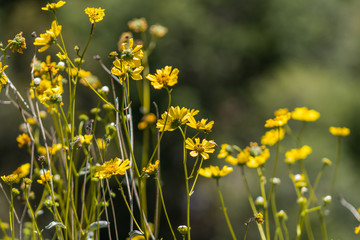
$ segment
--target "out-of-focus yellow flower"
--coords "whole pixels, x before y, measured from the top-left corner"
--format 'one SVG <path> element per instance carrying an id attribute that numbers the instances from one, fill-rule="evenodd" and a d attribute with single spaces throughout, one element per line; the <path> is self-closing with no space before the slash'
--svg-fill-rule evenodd
<path id="1" fill-rule="evenodd" d="M 277 110 L 274 112 L 275 117 L 276 116 L 279 116 L 288 114 L 289 110 L 286 108 L 281 108 Z"/>
<path id="2" fill-rule="evenodd" d="M 9 66 L 7 65 L 2 66 L 2 62 L 0 60 L 0 91 L 2 87 L 2 85 L 6 85 L 8 81 L 8 79 L 6 75 L 4 74 L 4 70 Z"/>
<path id="3" fill-rule="evenodd" d="M 21 32 L 15 36 L 14 39 L 10 40 L 8 40 L 8 43 L 11 43 L 10 48 L 12 52 L 16 51 L 21 54 L 23 54 L 23 49 L 26 49 L 26 43 L 25 39 L 22 35 L 23 33 Z"/>
<path id="4" fill-rule="evenodd" d="M 350 133 L 350 129 L 346 127 L 337 127 L 331 126 L 329 129 L 329 131 L 332 135 L 337 136 L 344 137 L 349 135 Z"/>
<path id="5" fill-rule="evenodd" d="M 84 10 L 87 15 L 88 15 L 89 19 L 89 20 L 93 25 L 95 22 L 99 22 L 104 19 L 103 18 L 105 15 L 104 10 L 105 12 L 105 9 L 97 8 L 87 8 Z"/>
<path id="6" fill-rule="evenodd" d="M 96 167 L 96 171 L 94 176 L 100 179 L 109 178 L 114 175 L 125 175 L 126 170 L 130 168 L 129 164 L 130 162 L 128 159 L 124 160 L 122 160 L 116 157 L 115 159 L 112 159 L 104 163 L 103 165 L 99 166 Z"/>
<path id="7" fill-rule="evenodd" d="M 122 51 L 123 47 L 123 44 L 127 42 L 132 38 L 133 38 L 133 36 L 131 32 L 126 32 L 122 33 L 117 44 L 118 46 L 118 50 L 121 51 Z"/>
<path id="8" fill-rule="evenodd" d="M 269 149 L 264 146 L 260 146 L 255 142 L 250 142 L 250 145 L 248 146 L 239 153 L 236 158 L 232 157 L 231 158 L 227 158 L 224 160 L 234 165 L 242 165 L 246 164 L 248 167 L 252 168 L 256 168 L 263 165 L 267 160 L 270 156 L 270 154 Z"/>
<path id="9" fill-rule="evenodd" d="M 138 124 L 138 129 L 141 130 L 145 129 L 146 128 L 151 124 L 155 123 L 157 119 L 156 118 L 155 114 L 151 113 L 147 113 L 149 114 L 144 115 L 141 120 Z"/>
<path id="10" fill-rule="evenodd" d="M 60 103 L 62 102 L 62 98 L 61 94 L 63 93 L 63 89 L 59 86 L 54 87 L 56 88 L 49 88 L 45 90 L 43 94 L 38 96 L 39 100 L 42 103 L 46 103 L 44 102 L 49 101 L 52 103 Z"/>
<path id="11" fill-rule="evenodd" d="M 199 174 L 205 177 L 209 178 L 213 178 L 217 179 L 227 175 L 233 171 L 233 168 L 225 165 L 221 170 L 220 170 L 218 166 L 212 166 L 204 168 L 200 168 L 199 170 Z"/>
<path id="12" fill-rule="evenodd" d="M 187 123 L 190 116 L 194 116 L 200 111 L 196 110 L 190 110 L 184 107 L 181 108 L 178 106 L 175 107 L 171 106 L 168 114 L 166 111 L 161 115 L 161 119 L 157 120 L 156 126 L 159 130 L 160 131 L 173 131 L 177 129 L 178 127 Z"/>
<path id="13" fill-rule="evenodd" d="M 40 34 L 40 37 L 37 37 L 35 40 L 34 45 L 44 46 L 37 51 L 42 52 L 43 52 L 49 48 L 56 40 L 56 37 L 59 36 L 60 32 L 61 32 L 62 26 L 57 24 L 55 20 L 54 20 L 51 25 L 51 29 L 46 31 L 46 33 Z"/>
<path id="14" fill-rule="evenodd" d="M 41 155 L 45 156 L 46 154 L 46 148 L 43 146 L 38 146 L 37 149 L 38 154 Z"/>
<path id="15" fill-rule="evenodd" d="M 162 38 L 168 31 L 169 30 L 165 27 L 159 24 L 155 24 L 150 27 L 150 34 L 157 38 Z"/>
<path id="16" fill-rule="evenodd" d="M 1 178 L 6 184 L 11 185 L 14 183 L 18 182 L 19 180 L 19 178 L 17 174 L 11 174 L 7 176 L 5 175 L 1 176 Z"/>
<path id="17" fill-rule="evenodd" d="M 146 168 L 144 167 L 142 171 L 147 174 L 153 174 L 156 170 L 157 172 L 160 162 L 159 160 L 156 160 L 154 164 L 149 164 Z"/>
<path id="18" fill-rule="evenodd" d="M 26 119 L 26 122 L 30 124 L 31 125 L 32 125 L 36 124 L 36 120 L 32 117 L 30 117 Z"/>
<path id="19" fill-rule="evenodd" d="M 26 145 L 29 145 L 31 140 L 28 134 L 24 133 L 20 135 L 19 135 L 16 139 L 18 143 L 18 147 L 21 148 Z"/>
<path id="20" fill-rule="evenodd" d="M 62 149 L 62 144 L 60 143 L 56 144 L 53 144 L 52 147 L 48 147 L 49 149 L 49 153 L 50 151 L 51 155 L 55 155 L 58 151 Z"/>
<path id="21" fill-rule="evenodd" d="M 264 219 L 262 213 L 258 213 L 255 218 L 255 220 L 258 224 L 262 224 L 264 221 Z"/>
<path id="22" fill-rule="evenodd" d="M 106 141 L 105 140 L 101 138 L 97 138 L 96 141 L 98 146 L 100 150 L 104 150 L 106 146 Z"/>
<path id="23" fill-rule="evenodd" d="M 306 185 L 306 179 L 304 174 L 297 174 L 295 175 L 291 175 L 291 177 L 293 181 L 295 186 L 299 188 L 306 187 L 307 183 Z"/>
<path id="24" fill-rule="evenodd" d="M 189 123 L 187 123 L 188 126 L 199 131 L 204 131 L 206 132 L 211 131 L 212 127 L 213 127 L 214 121 L 211 121 L 207 123 L 207 119 L 201 119 L 200 121 L 196 121 L 194 117 L 192 116 L 191 115 L 188 119 Z"/>
<path id="25" fill-rule="evenodd" d="M 141 17 L 143 18 L 135 18 L 132 20 L 128 22 L 128 25 L 129 29 L 135 32 L 140 33 L 146 31 L 146 30 L 148 26 L 145 18 Z"/>
<path id="26" fill-rule="evenodd" d="M 47 3 L 46 6 L 41 8 L 42 10 L 49 11 L 54 11 L 60 8 L 61 7 L 66 4 L 66 2 L 61 0 L 56 3 Z"/>
<path id="27" fill-rule="evenodd" d="M 354 233 L 357 234 L 359 234 L 360 232 L 360 225 L 356 227 L 355 228 Z"/>
<path id="28" fill-rule="evenodd" d="M 318 120 L 320 116 L 320 113 L 315 110 L 311 109 L 309 109 L 306 107 L 303 107 L 299 108 L 295 108 L 293 112 L 291 113 L 292 117 L 292 119 L 301 121 L 305 121 L 309 122 Z"/>
<path id="29" fill-rule="evenodd" d="M 221 147 L 220 151 L 217 157 L 220 159 L 225 158 L 229 156 L 233 153 L 233 148 L 228 144 L 222 144 Z"/>
<path id="30" fill-rule="evenodd" d="M 87 145 L 91 143 L 89 142 L 93 139 L 93 135 L 80 135 L 76 137 L 81 144 L 85 144 Z"/>
<path id="31" fill-rule="evenodd" d="M 216 146 L 215 142 L 213 140 L 207 141 L 209 140 L 203 139 L 200 143 L 200 138 L 195 138 L 195 143 L 192 138 L 187 138 L 185 142 L 186 144 L 186 149 L 192 150 L 191 151 L 189 156 L 196 157 L 200 155 L 205 160 L 209 158 L 209 153 L 213 153 L 215 151 L 214 147 Z"/>
<path id="32" fill-rule="evenodd" d="M 30 167 L 31 167 L 30 163 L 25 163 L 27 164 L 24 164 L 17 168 L 12 174 L 14 174 L 18 175 L 18 180 L 19 180 L 27 176 L 30 172 Z"/>
<path id="33" fill-rule="evenodd" d="M 51 180 L 53 177 L 54 176 L 50 174 L 50 171 L 47 171 L 41 175 L 40 176 L 41 179 L 38 179 L 37 182 L 43 185 L 47 182 Z"/>
<path id="34" fill-rule="evenodd" d="M 285 162 L 291 164 L 298 160 L 303 159 L 305 159 L 312 151 L 311 147 L 307 145 L 305 145 L 298 149 L 292 149 L 286 152 L 285 155 Z"/>
<path id="35" fill-rule="evenodd" d="M 172 67 L 170 66 L 165 66 L 165 68 L 159 69 L 157 69 L 155 75 L 149 74 L 145 77 L 150 81 L 152 86 L 156 89 L 161 89 L 165 86 L 173 86 L 176 84 L 177 84 L 179 70 L 176 68 L 172 69 Z"/>
<path id="36" fill-rule="evenodd" d="M 288 120 L 290 120 L 291 116 L 291 114 L 289 113 L 286 114 L 277 116 L 275 118 L 266 120 L 265 127 L 270 128 L 276 127 L 280 127 L 286 124 L 287 124 Z"/>
<path id="37" fill-rule="evenodd" d="M 272 146 L 283 139 L 285 135 L 285 131 L 283 128 L 279 127 L 279 128 L 272 129 L 266 132 L 265 135 L 262 136 L 261 140 L 261 144 L 265 145 Z"/>
<path id="38" fill-rule="evenodd" d="M 63 54 L 59 52 L 59 53 L 56 54 L 56 56 L 60 59 L 58 60 L 63 61 L 67 59 L 67 55 L 65 54 Z"/>

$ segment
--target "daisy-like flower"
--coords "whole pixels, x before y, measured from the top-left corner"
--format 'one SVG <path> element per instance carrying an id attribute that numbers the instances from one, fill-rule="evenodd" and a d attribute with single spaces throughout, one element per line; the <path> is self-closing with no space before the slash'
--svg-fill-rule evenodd
<path id="1" fill-rule="evenodd" d="M 105 162 L 103 165 L 99 166 L 96 167 L 96 171 L 94 176 L 100 179 L 109 178 L 114 175 L 125 175 L 126 170 L 130 168 L 129 164 L 130 162 L 128 159 L 124 160 L 122 160 L 116 157 L 116 158 Z"/>
<path id="2" fill-rule="evenodd" d="M 329 131 L 332 135 L 337 136 L 344 137 L 349 135 L 350 133 L 350 129 L 346 127 L 337 127 L 331 126 L 329 129 Z"/>
<path id="3" fill-rule="evenodd" d="M 275 117 L 276 116 L 279 116 L 288 114 L 289 110 L 286 108 L 281 108 L 277 110 L 274 112 Z"/>
<path id="4" fill-rule="evenodd" d="M 280 127 L 286 124 L 287 124 L 288 120 L 290 120 L 291 116 L 291 114 L 289 113 L 286 114 L 277 116 L 275 118 L 266 120 L 265 127 L 270 128 L 276 127 Z"/>
<path id="5" fill-rule="evenodd" d="M 42 10 L 47 11 L 54 11 L 58 9 L 64 5 L 66 4 L 66 2 L 61 0 L 56 3 L 47 3 L 46 6 L 41 8 Z"/>
<path id="6" fill-rule="evenodd" d="M 159 160 L 156 160 L 154 164 L 149 164 L 146 168 L 144 167 L 142 171 L 147 174 L 153 174 L 156 170 L 157 172 L 160 162 Z"/>
<path id="7" fill-rule="evenodd" d="M 136 45 L 134 48 L 134 43 L 133 38 L 128 38 L 130 39 L 126 40 L 125 41 L 121 46 L 121 60 L 123 64 L 128 65 L 132 68 L 135 68 L 140 66 L 141 64 L 141 59 L 143 58 L 144 54 L 142 50 L 143 45 Z"/>
<path id="8" fill-rule="evenodd" d="M 169 30 L 165 27 L 159 24 L 155 24 L 150 27 L 150 34 L 155 37 L 158 38 L 162 38 L 168 31 Z"/>
<path id="9" fill-rule="evenodd" d="M 159 69 L 157 69 L 155 75 L 149 74 L 145 77 L 150 81 L 152 86 L 156 89 L 161 89 L 165 86 L 174 86 L 178 81 L 178 76 L 179 70 L 176 68 L 172 69 L 172 67 L 170 66 L 165 66 L 165 68 Z"/>
<path id="10" fill-rule="evenodd" d="M 7 176 L 5 175 L 1 176 L 1 178 L 6 184 L 11 185 L 14 183 L 18 182 L 19 180 L 19 178 L 17 174 L 11 174 Z"/>
<path id="11" fill-rule="evenodd" d="M 159 130 L 160 131 L 173 131 L 177 129 L 178 127 L 187 123 L 190 116 L 194 116 L 200 111 L 196 110 L 190 110 L 184 107 L 180 109 L 180 107 L 179 106 L 173 107 L 173 106 L 169 109 L 169 113 L 165 111 L 161 116 L 161 117 L 162 118 L 157 121 L 156 126 Z"/>
<path id="12" fill-rule="evenodd" d="M 264 164 L 270 156 L 270 154 L 269 149 L 264 146 L 258 146 L 257 142 L 252 142 L 251 141 L 250 146 L 248 146 L 239 153 L 236 158 L 234 158 L 224 159 L 228 162 L 234 165 L 242 165 L 246 164 L 248 167 L 252 168 L 256 168 Z"/>
<path id="13" fill-rule="evenodd" d="M 0 60 L 0 91 L 2 86 L 2 85 L 6 85 L 8 81 L 8 80 L 7 76 L 4 74 L 4 70 L 9 66 L 7 65 L 2 66 L 2 62 Z"/>
<path id="14" fill-rule="evenodd" d="M 28 134 L 24 133 L 20 135 L 19 135 L 16 139 L 18 143 L 18 147 L 21 148 L 26 145 L 29 145 L 31 140 Z"/>
<path id="15" fill-rule="evenodd" d="M 128 26 L 130 30 L 136 32 L 136 33 L 140 33 L 146 31 L 146 30 L 148 26 L 146 19 L 142 17 L 143 18 L 135 18 L 132 20 L 128 22 Z"/>
<path id="16" fill-rule="evenodd" d="M 261 140 L 261 144 L 265 145 L 272 146 L 283 139 L 285 135 L 285 131 L 282 127 L 278 128 L 272 129 L 266 132 L 265 135 L 262 136 Z"/>
<path id="17" fill-rule="evenodd" d="M 10 40 L 8 40 L 8 43 L 11 43 L 10 50 L 11 48 L 12 52 L 16 51 L 21 54 L 23 54 L 23 49 L 26 49 L 26 44 L 25 39 L 22 35 L 23 33 L 21 32 L 15 36 L 14 39 Z"/>
<path id="18" fill-rule="evenodd" d="M 93 25 L 95 22 L 99 22 L 104 19 L 103 18 L 105 15 L 104 10 L 105 12 L 105 9 L 97 8 L 87 8 L 84 10 L 87 15 L 88 15 L 89 19 L 89 20 Z"/>
<path id="19" fill-rule="evenodd" d="M 203 131 L 207 132 L 211 131 L 212 127 L 213 127 L 214 121 L 211 121 L 207 123 L 207 119 L 201 119 L 200 121 L 196 121 L 194 117 L 192 116 L 191 115 L 188 119 L 189 123 L 187 123 L 188 126 L 199 131 Z"/>
<path id="20" fill-rule="evenodd" d="M 200 168 L 199 170 L 199 174 L 205 177 L 209 178 L 213 178 L 217 179 L 227 175 L 233 171 L 233 168 L 225 165 L 221 170 L 220 170 L 218 166 L 212 166 L 204 168 Z"/>
<path id="21" fill-rule="evenodd" d="M 303 107 L 299 108 L 295 108 L 293 112 L 291 112 L 292 118 L 292 119 L 296 120 L 309 122 L 318 120 L 319 116 L 320 118 L 320 113 L 315 110 L 311 109 L 309 109 L 306 107 Z"/>
<path id="22" fill-rule="evenodd" d="M 24 164 L 17 168 L 12 174 L 17 174 L 19 180 L 27 176 L 30 172 L 30 167 L 31 167 L 30 163 L 25 163 L 27 164 Z"/>
<path id="23" fill-rule="evenodd" d="M 50 174 L 50 171 L 47 171 L 41 175 L 40 176 L 41 179 L 38 179 L 37 182 L 43 185 L 47 182 L 51 180 L 53 177 L 54 176 Z"/>
<path id="24" fill-rule="evenodd" d="M 198 157 L 200 155 L 205 160 L 209 158 L 209 153 L 213 153 L 215 151 L 214 147 L 216 146 L 215 142 L 213 140 L 207 141 L 209 140 L 203 139 L 200 143 L 200 138 L 195 138 L 195 143 L 192 138 L 187 138 L 185 142 L 186 144 L 186 149 L 191 150 L 190 155 L 190 156 L 194 157 Z"/>
<path id="25" fill-rule="evenodd" d="M 298 149 L 292 149 L 286 152 L 285 155 L 285 162 L 291 164 L 298 160 L 303 159 L 305 159 L 312 151 L 311 147 L 307 145 L 305 145 Z"/>
<path id="26" fill-rule="evenodd" d="M 119 80 L 122 84 L 122 82 L 126 81 L 127 77 L 131 77 L 134 80 L 141 80 L 142 78 L 141 72 L 142 72 L 144 68 L 143 66 L 139 66 L 133 69 L 130 65 L 125 64 L 121 62 L 121 60 L 117 58 L 113 63 L 114 66 L 112 67 L 111 72 L 113 74 L 119 77 Z"/>
<path id="27" fill-rule="evenodd" d="M 63 93 L 63 89 L 58 86 L 54 88 L 49 88 L 45 90 L 43 94 L 38 96 L 39 99 L 41 103 L 44 103 L 49 100 L 52 103 L 60 103 L 62 102 L 62 98 L 61 94 Z"/>
<path id="28" fill-rule="evenodd" d="M 46 33 L 40 34 L 40 37 L 37 37 L 35 40 L 34 45 L 44 46 L 37 51 L 42 52 L 43 52 L 49 48 L 56 40 L 56 37 L 59 36 L 60 32 L 61 32 L 62 26 L 57 24 L 55 20 L 54 20 L 51 25 L 51 29 L 46 31 Z"/>

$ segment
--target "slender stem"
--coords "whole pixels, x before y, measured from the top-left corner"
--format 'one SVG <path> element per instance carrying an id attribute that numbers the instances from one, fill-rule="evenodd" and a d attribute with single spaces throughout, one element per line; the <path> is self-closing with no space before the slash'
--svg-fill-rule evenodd
<path id="1" fill-rule="evenodd" d="M 203 160 L 204 160 L 202 157 L 201 159 L 197 173 L 194 181 L 190 191 L 190 195 L 192 195 L 193 191 L 199 175 L 199 170 L 202 166 Z M 192 175 L 193 174 L 189 175 L 192 176 Z M 194 168 L 195 170 L 195 165 Z"/>
<path id="2" fill-rule="evenodd" d="M 336 183 L 339 170 L 340 161 L 341 151 L 341 141 L 342 137 L 340 136 L 338 136 L 336 152 L 336 158 L 334 174 L 332 182 L 330 195 L 333 196 L 334 191 Z"/>
<path id="3" fill-rule="evenodd" d="M 265 185 L 265 177 L 264 177 L 260 167 L 258 167 L 257 170 L 259 178 L 260 183 L 260 187 L 262 196 L 264 199 L 264 206 L 263 204 L 264 211 L 265 223 L 266 239 L 269 240 L 270 240 L 270 232 L 269 219 L 268 206 L 268 202 L 266 198 Z"/>
<path id="4" fill-rule="evenodd" d="M 280 143 L 280 127 L 277 127 L 278 137 L 278 142 L 276 144 L 276 150 L 275 161 L 273 169 L 272 178 L 273 180 L 276 176 L 276 174 L 278 162 L 279 157 Z M 272 180 L 271 182 L 270 190 L 268 196 L 268 198 L 266 199 L 270 200 L 271 198 L 274 186 L 274 182 Z"/>

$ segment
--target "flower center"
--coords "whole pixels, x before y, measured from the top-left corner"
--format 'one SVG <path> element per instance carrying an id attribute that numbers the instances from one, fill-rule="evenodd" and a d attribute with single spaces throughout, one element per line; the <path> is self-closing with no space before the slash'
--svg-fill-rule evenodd
<path id="1" fill-rule="evenodd" d="M 157 81 L 162 84 L 166 84 L 168 83 L 170 79 L 168 75 L 164 73 L 161 74 L 157 76 Z"/>
<path id="2" fill-rule="evenodd" d="M 200 144 L 195 144 L 194 149 L 196 152 L 201 153 L 205 151 L 205 149 L 202 144 L 198 143 Z"/>

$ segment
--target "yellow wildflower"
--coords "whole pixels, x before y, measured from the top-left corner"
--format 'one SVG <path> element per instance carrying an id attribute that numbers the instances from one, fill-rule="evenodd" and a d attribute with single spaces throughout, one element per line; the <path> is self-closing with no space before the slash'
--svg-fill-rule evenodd
<path id="1" fill-rule="evenodd" d="M 168 31 L 169 30 L 165 27 L 159 24 L 155 24 L 150 27 L 150 34 L 157 38 L 162 38 Z"/>
<path id="2" fill-rule="evenodd" d="M 260 213 L 258 213 L 255 218 L 255 220 L 258 224 L 262 224 L 264 221 L 263 215 Z"/>
<path id="3" fill-rule="evenodd" d="M 58 143 L 59 144 L 53 144 L 52 147 L 48 147 L 49 149 L 49 153 L 50 151 L 51 155 L 55 155 L 57 151 L 58 152 L 61 148 L 62 150 L 62 144 Z"/>
<path id="4" fill-rule="evenodd" d="M 93 135 L 80 135 L 76 137 L 81 144 L 90 144 L 91 139 L 92 141 Z"/>
<path id="5" fill-rule="evenodd" d="M 54 11 L 60 8 L 61 7 L 66 4 L 66 2 L 61 0 L 56 3 L 47 3 L 46 6 L 41 8 L 42 10 L 49 11 Z"/>
<path id="6" fill-rule="evenodd" d="M 6 184 L 11 185 L 14 183 L 18 182 L 19 180 L 19 178 L 17 174 L 11 174 L 7 176 L 4 176 L 6 175 L 1 176 L 1 178 Z"/>
<path id="7" fill-rule="evenodd" d="M 29 145 L 31 140 L 28 134 L 24 133 L 20 135 L 19 135 L 16 139 L 18 143 L 18 147 L 21 148 L 26 145 Z"/>
<path id="8" fill-rule="evenodd" d="M 337 136 L 344 137 L 349 135 L 350 133 L 350 129 L 346 127 L 335 127 L 331 126 L 329 129 L 330 133 L 335 136 Z"/>
<path id="9" fill-rule="evenodd" d="M 87 15 L 88 15 L 89 19 L 89 20 L 93 25 L 95 22 L 99 22 L 104 19 L 103 18 L 105 15 L 104 10 L 105 12 L 105 9 L 97 8 L 87 8 L 84 10 Z"/>
<path id="10" fill-rule="evenodd" d="M 275 117 L 276 116 L 279 116 L 288 114 L 289 110 L 286 108 L 281 108 L 277 110 L 274 112 Z"/>
<path id="11" fill-rule="evenodd" d="M 44 103 L 49 100 L 52 103 L 60 103 L 62 102 L 62 98 L 61 94 L 63 93 L 63 89 L 59 86 L 54 87 L 56 88 L 49 88 L 45 90 L 43 94 L 38 96 L 40 102 L 43 103 Z"/>
<path id="12" fill-rule="evenodd" d="M 94 176 L 100 179 L 109 178 L 114 175 L 125 175 L 125 171 L 130 168 L 129 164 L 130 162 L 128 159 L 124 160 L 122 160 L 116 157 L 115 159 L 112 159 L 104 163 L 103 165 L 99 166 L 96 167 L 96 171 Z"/>
<path id="13" fill-rule="evenodd" d="M 269 149 L 264 146 L 258 146 L 257 142 L 252 142 L 251 141 L 250 146 L 247 147 L 237 155 L 236 162 L 234 158 L 233 160 L 228 162 L 233 164 L 240 165 L 246 164 L 248 167 L 252 168 L 256 168 L 264 164 L 270 156 L 270 154 Z"/>
<path id="14" fill-rule="evenodd" d="M 146 30 L 148 26 L 145 18 L 141 17 L 143 18 L 135 18 L 132 20 L 128 22 L 128 25 L 129 29 L 135 32 L 140 33 L 146 31 Z"/>
<path id="15" fill-rule="evenodd" d="M 0 91 L 2 86 L 2 85 L 6 85 L 8 81 L 8 80 L 7 76 L 4 74 L 4 70 L 9 66 L 7 65 L 2 66 L 2 62 L 0 60 Z"/>
<path id="16" fill-rule="evenodd" d="M 207 123 L 207 119 L 201 119 L 200 121 L 196 121 L 194 117 L 192 116 L 191 115 L 188 119 L 189 123 L 187 123 L 188 126 L 195 129 L 199 131 L 204 131 L 206 132 L 211 131 L 212 127 L 213 127 L 214 121 L 211 121 Z"/>
<path id="17" fill-rule="evenodd" d="M 279 128 L 272 129 L 266 132 L 265 135 L 262 136 L 261 140 L 261 144 L 265 145 L 272 146 L 283 139 L 285 135 L 285 131 L 283 128 L 279 127 Z"/>
<path id="18" fill-rule="evenodd" d="M 307 145 L 305 145 L 298 149 L 292 149 L 286 152 L 285 155 L 285 162 L 291 164 L 298 160 L 303 159 L 305 159 L 312 151 L 311 147 Z"/>
<path id="19" fill-rule="evenodd" d="M 37 51 L 42 52 L 46 50 L 56 41 L 56 37 L 60 34 L 62 27 L 62 26 L 57 24 L 55 20 L 54 20 L 51 25 L 51 29 L 46 31 L 46 33 L 40 34 L 40 37 L 37 37 L 35 40 L 34 45 L 35 45 L 44 46 Z"/>
<path id="20" fill-rule="evenodd" d="M 128 38 L 121 46 L 121 60 L 122 64 L 127 65 L 128 65 L 132 68 L 135 68 L 140 66 L 141 64 L 141 59 L 143 58 L 144 54 L 142 50 L 143 45 L 136 45 L 134 48 L 134 42 L 133 38 Z"/>
<path id="21" fill-rule="evenodd" d="M 320 117 L 320 113 L 315 110 L 311 109 L 309 109 L 306 107 L 303 107 L 299 108 L 295 108 L 293 112 L 291 113 L 292 117 L 292 119 L 297 120 L 310 122 L 311 121 L 316 121 Z"/>
<path id="22" fill-rule="evenodd" d="M 209 158 L 209 154 L 207 153 L 212 153 L 216 150 L 213 148 L 217 145 L 215 143 L 213 140 L 207 141 L 209 140 L 203 139 L 200 143 L 200 138 L 195 138 L 195 143 L 192 138 L 187 138 L 185 142 L 186 144 L 186 149 L 192 150 L 191 151 L 189 156 L 196 157 L 199 155 L 205 160 Z"/>
<path id="23" fill-rule="evenodd" d="M 32 117 L 30 117 L 26 119 L 26 122 L 30 124 L 31 125 L 32 125 L 36 124 L 36 120 Z"/>
<path id="24" fill-rule="evenodd" d="M 306 186 L 306 182 L 305 175 L 303 174 L 297 174 L 295 175 L 291 175 L 292 181 L 293 179 L 294 184 L 296 187 L 301 188 Z"/>
<path id="25" fill-rule="evenodd" d="M 147 113 L 149 114 L 144 115 L 138 125 L 138 129 L 142 130 L 149 126 L 149 125 L 154 123 L 156 122 L 156 118 L 155 114 L 151 113 Z"/>
<path id="26" fill-rule="evenodd" d="M 50 171 L 47 171 L 41 175 L 40 176 L 41 179 L 38 179 L 37 182 L 43 185 L 47 182 L 51 180 L 53 177 L 54 176 L 50 174 Z"/>
<path id="27" fill-rule="evenodd" d="M 222 144 L 221 147 L 220 151 L 217 157 L 219 158 L 219 159 L 228 157 L 229 156 L 233 153 L 233 148 L 228 144 Z"/>
<path id="28" fill-rule="evenodd" d="M 15 36 L 14 39 L 10 40 L 8 40 L 8 43 L 11 43 L 10 48 L 12 52 L 16 51 L 21 54 L 23 54 L 23 49 L 26 49 L 26 44 L 25 39 L 22 35 L 23 33 L 21 32 Z"/>
<path id="29" fill-rule="evenodd" d="M 158 169 L 160 162 L 159 160 L 156 160 L 154 164 L 149 164 L 146 168 L 144 167 L 142 171 L 147 174 L 151 174 L 158 170 Z"/>
<path id="30" fill-rule="evenodd" d="M 104 150 L 106 146 L 106 141 L 105 140 L 101 138 L 97 138 L 96 141 L 98 146 L 100 150 Z"/>
<path id="31" fill-rule="evenodd" d="M 199 174 L 205 177 L 209 178 L 213 178 L 217 179 L 227 175 L 233 171 L 233 168 L 225 165 L 221 170 L 220 170 L 218 166 L 212 166 L 205 168 L 200 168 L 199 170 Z"/>
<path id="32" fill-rule="evenodd" d="M 276 127 L 280 127 L 286 124 L 287 124 L 288 120 L 291 118 L 291 114 L 289 113 L 286 114 L 277 116 L 275 118 L 266 120 L 266 122 L 265 127 L 270 128 Z"/>
<path id="33" fill-rule="evenodd" d="M 194 116 L 195 115 L 200 111 L 196 110 L 190 110 L 184 107 L 180 109 L 180 108 L 181 107 L 177 106 L 175 107 L 171 107 L 168 114 L 166 111 L 161 115 L 161 119 L 158 120 L 156 126 L 159 130 L 160 131 L 173 131 L 177 129 L 178 127 L 187 123 L 190 116 Z"/>
<path id="34" fill-rule="evenodd" d="M 120 60 L 120 59 L 117 58 L 113 63 L 114 66 L 112 67 L 111 72 L 113 74 L 119 77 L 119 79 L 120 83 L 124 82 L 128 77 L 130 77 L 134 80 L 141 80 L 142 78 L 141 72 L 142 72 L 144 68 L 143 66 L 139 66 L 134 69 L 132 69 L 130 65 L 123 64 Z"/>
<path id="35" fill-rule="evenodd" d="M 178 76 L 179 70 L 176 68 L 172 69 L 172 67 L 170 66 L 165 66 L 165 68 L 159 69 L 157 69 L 155 75 L 149 74 L 145 77 L 150 81 L 152 86 L 156 89 L 162 89 L 165 85 L 165 87 L 170 86 L 170 87 L 175 85 L 178 81 Z"/>
<path id="36" fill-rule="evenodd" d="M 360 225 L 356 227 L 355 228 L 354 233 L 357 234 L 359 234 L 360 232 Z"/>
<path id="37" fill-rule="evenodd" d="M 20 180 L 20 179 L 25 177 L 26 176 L 30 173 L 30 167 L 31 167 L 30 163 L 25 163 L 27 164 L 24 164 L 19 167 L 14 171 L 13 172 L 12 174 L 14 174 L 18 175 L 18 180 Z"/>

